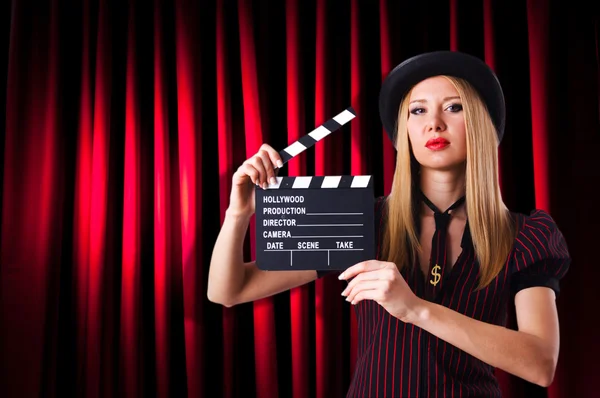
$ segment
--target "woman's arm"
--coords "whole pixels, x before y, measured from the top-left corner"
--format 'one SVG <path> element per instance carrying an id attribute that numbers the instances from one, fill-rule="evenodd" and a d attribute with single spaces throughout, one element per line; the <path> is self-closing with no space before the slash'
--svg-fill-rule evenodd
<path id="1" fill-rule="evenodd" d="M 551 289 L 543 287 L 533 287 L 519 292 L 515 297 L 518 331 L 512 330 L 473 319 L 443 306 L 423 300 L 415 308 L 413 314 L 406 320 L 487 363 L 545 388 L 552 383 L 559 354 L 559 327 L 554 293 Z"/>
<path id="2" fill-rule="evenodd" d="M 241 215 L 228 211 L 213 250 L 209 271 L 207 295 L 210 301 L 229 307 L 242 303 L 256 300 L 279 293 L 315 280 L 318 272 L 312 270 L 302 271 L 263 271 L 256 266 L 255 261 L 244 263 L 243 258 L 242 247 L 249 221 L 249 216 Z"/>
<path id="3" fill-rule="evenodd" d="M 373 260 L 354 265 L 342 273 L 340 279 L 352 279 L 342 294 L 353 304 L 365 299 L 377 301 L 381 305 L 392 315 L 407 323 L 412 323 L 477 358 L 493 366 L 541 386 L 550 386 L 554 376 L 559 350 L 559 329 L 554 290 L 543 287 L 534 287 L 522 290 L 515 297 L 518 331 L 513 330 L 476 320 L 445 307 L 419 298 L 411 290 L 393 263 Z"/>
<path id="4" fill-rule="evenodd" d="M 220 232 L 214 245 L 209 271 L 207 294 L 209 300 L 229 307 L 241 303 L 255 300 L 272 295 L 309 282 L 317 278 L 317 271 L 262 271 L 256 265 L 255 261 L 249 262 L 243 262 L 243 243 L 248 227 L 250 219 L 255 212 L 254 185 L 260 185 L 266 189 L 269 181 L 273 182 L 275 175 L 274 169 L 276 164 L 281 167 L 282 161 L 277 151 L 268 145 L 264 143 L 258 153 L 244 162 L 233 175 L 229 206 Z"/>

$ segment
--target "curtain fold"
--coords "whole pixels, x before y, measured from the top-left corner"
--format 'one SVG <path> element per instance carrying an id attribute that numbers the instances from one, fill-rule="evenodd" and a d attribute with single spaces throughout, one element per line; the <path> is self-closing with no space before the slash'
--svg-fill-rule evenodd
<path id="1" fill-rule="evenodd" d="M 286 43 L 285 47 L 286 79 L 287 142 L 293 143 L 307 133 L 305 126 L 305 115 L 303 82 L 305 78 L 301 60 L 302 58 L 301 25 L 300 5 L 298 0 L 292 0 L 285 3 L 285 29 Z M 310 290 L 308 285 L 293 288 L 290 292 L 291 341 L 292 373 L 292 394 L 294 398 L 310 396 L 310 386 L 307 382 L 311 366 L 309 353 L 311 349 L 309 308 L 310 302 Z M 302 176 L 307 175 L 307 167 L 306 154 L 302 153 L 287 163 L 288 176 Z"/>
<path id="2" fill-rule="evenodd" d="M 220 221 L 223 222 L 228 205 L 231 186 L 231 177 L 235 171 L 233 157 L 233 139 L 231 117 L 232 113 L 230 101 L 231 101 L 227 51 L 227 38 L 224 2 L 219 1 L 216 10 L 216 59 L 218 131 L 218 154 Z M 223 358 L 222 377 L 221 382 L 222 394 L 224 398 L 234 397 L 234 387 L 240 383 L 234 375 L 235 329 L 235 310 L 231 308 L 223 308 L 222 328 L 223 336 L 223 350 L 221 354 Z"/>
<path id="3" fill-rule="evenodd" d="M 340 295 L 345 285 L 333 274 L 274 296 L 228 308 L 207 301 L 206 289 L 212 250 L 228 206 L 233 172 L 265 142 L 279 151 L 351 105 L 358 118 L 290 161 L 278 176 L 374 175 L 376 197 L 391 191 L 396 153 L 379 121 L 378 96 L 382 79 L 401 61 L 420 52 L 441 49 L 464 51 L 480 57 L 496 72 L 506 92 L 507 128 L 499 153 L 502 196 L 511 210 L 527 213 L 535 207 L 550 211 L 566 237 L 574 261 L 557 301 L 561 331 L 561 354 L 553 384 L 545 390 L 498 369 L 497 374 L 505 397 L 552 397 L 591 396 L 596 392 L 590 381 L 599 368 L 590 306 L 600 298 L 593 284 L 600 276 L 592 249 L 596 241 L 595 186 L 599 180 L 595 149 L 600 145 L 598 27 L 598 10 L 575 13 L 560 2 L 531 0 L 515 2 L 447 0 L 432 13 L 432 3 L 290 0 L 282 2 L 161 0 L 119 2 L 115 0 L 29 0 L 7 2 L 0 17 L 0 107 L 1 212 L 0 221 L 0 390 L 2 396 L 64 396 L 315 397 L 344 396 L 353 377 L 357 355 L 357 313 Z M 255 259 L 255 220 L 251 220 L 242 250 L 245 262 Z M 513 307 L 506 326 L 517 327 Z M 380 328 L 373 333 L 392 333 Z"/>
<path id="4" fill-rule="evenodd" d="M 390 36 L 390 14 L 387 9 L 387 2 L 384 0 L 380 0 L 379 4 L 380 46 L 381 80 L 383 81 L 388 74 L 396 66 L 393 62 L 392 46 Z M 388 195 L 391 191 L 396 162 L 395 158 L 396 156 L 395 146 L 388 137 L 384 129 L 382 129 L 382 144 L 383 162 L 382 166 L 383 178 L 383 192 Z"/>
<path id="5" fill-rule="evenodd" d="M 205 264 L 197 259 L 202 258 L 204 248 L 197 234 L 203 223 L 202 213 L 196 210 L 203 208 L 203 185 L 198 183 L 202 174 L 203 148 L 202 142 L 203 130 L 198 123 L 202 117 L 201 86 L 198 82 L 198 75 L 202 74 L 202 66 L 194 50 L 194 40 L 200 33 L 198 27 L 199 21 L 195 3 L 187 0 L 183 0 L 175 2 L 175 29 L 176 65 L 178 148 L 179 163 L 178 167 L 180 220 L 181 224 L 181 256 L 180 260 L 182 276 L 184 325 L 185 331 L 186 375 L 195 375 L 187 378 L 187 393 L 191 396 L 200 396 L 205 383 L 203 361 L 205 354 L 203 343 L 204 338 L 203 309 L 198 297 L 204 296 L 206 289 L 203 279 Z"/>
<path id="6" fill-rule="evenodd" d="M 89 231 L 90 220 L 91 188 L 92 183 L 90 176 L 92 167 L 93 117 L 93 86 L 91 78 L 93 71 L 91 53 L 95 48 L 92 44 L 90 1 L 84 1 L 83 6 L 82 20 L 81 67 L 79 122 L 77 136 L 76 171 L 74 211 L 73 257 L 74 261 L 73 275 L 75 290 L 76 329 L 75 331 L 77 344 L 76 351 L 77 364 L 85 364 L 86 325 L 87 299 L 86 295 L 89 267 L 90 246 Z M 79 365 L 76 380 L 78 393 L 82 393 L 85 385 L 85 367 Z"/>
<path id="7" fill-rule="evenodd" d="M 127 33 L 125 120 L 124 179 L 122 238 L 122 250 L 120 334 L 120 351 L 119 374 L 123 374 L 123 380 L 119 389 L 121 394 L 128 396 L 141 396 L 141 352 L 142 348 L 138 337 L 140 333 L 141 302 L 140 297 L 141 289 L 141 265 L 140 206 L 141 197 L 140 184 L 140 150 L 140 121 L 139 102 L 136 77 L 137 62 L 136 55 L 136 29 L 134 9 L 134 1 L 129 6 Z"/>
<path id="8" fill-rule="evenodd" d="M 249 0 L 238 0 L 238 7 L 240 51 L 243 109 L 245 138 L 246 158 L 253 156 L 259 149 L 263 142 L 266 142 L 261 117 L 260 87 L 258 82 L 255 35 L 253 19 L 252 4 Z M 277 360 L 276 356 L 277 344 L 275 333 L 274 304 L 272 297 L 267 297 L 254 302 L 254 336 L 256 387 L 256 395 L 263 397 L 274 397 L 278 395 Z M 255 253 L 255 219 L 251 218 L 249 227 L 250 239 L 250 253 Z"/>

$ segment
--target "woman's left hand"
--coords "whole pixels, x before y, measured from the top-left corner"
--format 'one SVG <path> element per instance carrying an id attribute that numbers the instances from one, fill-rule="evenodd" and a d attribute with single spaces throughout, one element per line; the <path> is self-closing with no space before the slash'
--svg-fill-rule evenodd
<path id="1" fill-rule="evenodd" d="M 343 296 L 347 296 L 347 300 L 354 305 L 365 299 L 374 300 L 387 310 L 390 314 L 405 322 L 409 323 L 414 318 L 422 300 L 414 294 L 398 270 L 397 266 L 391 262 L 386 262 L 375 260 L 368 260 L 354 265 L 345 270 L 338 279 L 348 280 L 352 279 L 346 288 L 342 293 Z"/>

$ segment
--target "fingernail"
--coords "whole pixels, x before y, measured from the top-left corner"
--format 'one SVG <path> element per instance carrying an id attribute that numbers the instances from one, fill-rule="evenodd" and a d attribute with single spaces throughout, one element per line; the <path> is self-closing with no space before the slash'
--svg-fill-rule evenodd
<path id="1" fill-rule="evenodd" d="M 339 275 L 338 279 L 340 280 L 344 279 L 344 273 L 343 273 Z"/>
<path id="2" fill-rule="evenodd" d="M 284 165 L 283 164 L 281 160 L 278 160 L 277 163 L 277 167 L 280 168 Z"/>
<path id="3" fill-rule="evenodd" d="M 265 181 L 265 183 L 263 183 L 263 189 L 265 189 L 265 191 L 268 187 L 268 185 Z"/>
<path id="4" fill-rule="evenodd" d="M 346 298 L 346 301 L 350 302 L 350 299 L 348 298 Z"/>
<path id="5" fill-rule="evenodd" d="M 277 181 L 275 177 L 271 177 L 270 182 L 270 183 L 274 185 L 277 184 Z"/>
<path id="6" fill-rule="evenodd" d="M 341 294 L 342 296 L 346 296 L 347 294 L 345 289 Z"/>

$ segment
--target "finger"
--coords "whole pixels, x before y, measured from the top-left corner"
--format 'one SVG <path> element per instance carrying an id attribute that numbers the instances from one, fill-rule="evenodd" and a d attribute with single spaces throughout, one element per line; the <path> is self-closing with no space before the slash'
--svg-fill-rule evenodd
<path id="1" fill-rule="evenodd" d="M 261 158 L 266 171 L 266 178 L 269 184 L 276 184 L 277 182 L 275 178 L 274 167 L 274 165 L 271 160 L 268 153 L 264 150 L 260 150 L 257 155 Z"/>
<path id="2" fill-rule="evenodd" d="M 260 149 L 266 151 L 268 154 L 273 165 L 274 165 L 278 168 L 284 167 L 283 166 L 283 164 L 282 159 L 278 152 L 268 144 L 263 144 Z"/>
<path id="3" fill-rule="evenodd" d="M 342 279 L 346 280 L 351 278 L 362 272 L 370 271 L 387 267 L 387 262 L 384 262 L 376 260 L 368 260 L 363 262 L 358 263 L 350 267 L 340 274 L 339 279 Z"/>
<path id="4" fill-rule="evenodd" d="M 355 296 L 351 302 L 352 305 L 357 305 L 360 301 L 365 300 L 372 300 L 378 302 L 380 298 L 380 293 L 377 289 L 373 289 L 371 290 L 364 290 L 359 293 Z"/>
<path id="5" fill-rule="evenodd" d="M 349 292 L 346 301 L 352 302 L 358 294 L 363 291 L 368 290 L 381 290 L 382 286 L 382 282 L 377 280 L 370 280 L 368 281 L 364 281 L 360 283 L 353 287 L 353 289 Z"/>
<path id="6" fill-rule="evenodd" d="M 258 171 L 259 172 L 258 185 L 259 185 L 264 189 L 266 189 L 268 184 L 266 170 L 261 157 L 259 156 L 254 156 L 250 162 Z"/>
<path id="7" fill-rule="evenodd" d="M 239 177 L 238 178 L 242 179 L 246 176 L 248 176 L 253 183 L 256 184 L 258 180 L 259 174 L 257 170 L 251 165 L 248 163 L 243 163 L 238 169 L 235 174 Z"/>
<path id="8" fill-rule="evenodd" d="M 348 296 L 348 294 L 357 284 L 366 281 L 382 279 L 377 269 L 376 271 L 363 272 L 358 275 L 350 281 L 344 290 L 341 294 L 344 296 Z"/>

